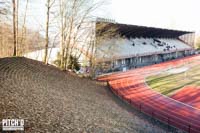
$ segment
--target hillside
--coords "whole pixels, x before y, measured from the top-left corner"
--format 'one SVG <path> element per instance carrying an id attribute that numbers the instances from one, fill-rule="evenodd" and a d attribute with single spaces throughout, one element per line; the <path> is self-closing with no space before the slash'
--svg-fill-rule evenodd
<path id="1" fill-rule="evenodd" d="M 82 79 L 63 72 L 51 66 L 47 66 L 42 63 L 28 59 L 15 57 L 17 58 L 6 58 L 0 59 L 0 119 L 11 118 L 18 118 L 25 119 L 25 128 L 26 132 L 128 132 L 135 133 L 139 132 L 152 133 L 159 133 L 166 132 L 167 128 L 166 126 L 144 115 L 123 103 L 111 93 L 106 86 L 87 79 Z"/>

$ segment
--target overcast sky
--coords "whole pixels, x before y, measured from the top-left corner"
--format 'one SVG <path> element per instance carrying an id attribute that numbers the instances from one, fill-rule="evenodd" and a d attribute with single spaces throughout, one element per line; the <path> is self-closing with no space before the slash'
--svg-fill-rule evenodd
<path id="1" fill-rule="evenodd" d="M 117 22 L 137 25 L 152 26 L 154 27 L 167 28 L 182 30 L 196 31 L 196 32 L 200 33 L 200 0 L 111 0 L 110 4 L 104 7 L 100 8 L 102 10 L 99 10 L 97 14 L 101 14 L 101 16 L 115 19 Z M 29 12 L 29 16 L 31 16 L 31 19 L 28 19 L 29 23 L 35 23 L 37 27 L 41 27 L 37 24 L 45 24 L 45 0 L 33 0 L 32 2 L 31 9 Z"/>
<path id="2" fill-rule="evenodd" d="M 150 26 L 165 28 L 169 28 L 185 30 L 200 31 L 200 0 L 112 0 L 112 7 L 111 11 L 114 19 L 115 18 L 118 22 L 133 24 Z"/>

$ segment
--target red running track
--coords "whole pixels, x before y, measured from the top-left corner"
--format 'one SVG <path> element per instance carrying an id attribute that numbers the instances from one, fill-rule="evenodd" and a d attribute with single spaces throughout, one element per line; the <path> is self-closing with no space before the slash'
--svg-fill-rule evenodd
<path id="1" fill-rule="evenodd" d="M 101 81 L 107 81 L 112 91 L 123 100 L 129 103 L 136 108 L 137 108 L 144 113 L 162 121 L 168 124 L 176 127 L 190 133 L 200 133 L 200 109 L 195 108 L 189 105 L 175 100 L 171 98 L 165 96 L 153 90 L 147 85 L 145 81 L 145 77 L 152 75 L 159 72 L 170 68 L 171 67 L 177 67 L 184 64 L 187 65 L 191 64 L 193 62 L 200 64 L 200 55 L 191 56 L 163 63 L 136 69 L 125 72 L 121 72 L 105 76 L 99 77 L 98 80 Z"/>
<path id="2" fill-rule="evenodd" d="M 196 108 L 200 109 L 200 87 L 194 86 L 187 86 L 185 87 L 172 96 L 170 97 L 172 98 L 179 101 L 190 105 Z"/>

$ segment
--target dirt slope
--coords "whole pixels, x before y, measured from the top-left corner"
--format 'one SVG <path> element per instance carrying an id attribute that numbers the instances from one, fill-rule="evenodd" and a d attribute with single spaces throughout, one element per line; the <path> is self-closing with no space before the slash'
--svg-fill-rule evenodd
<path id="1" fill-rule="evenodd" d="M 110 92 L 108 88 L 102 85 L 99 85 L 95 82 L 88 79 L 82 79 L 63 72 L 51 66 L 47 66 L 39 62 L 24 58 L 5 58 L 0 60 L 0 120 L 6 118 L 20 118 L 25 119 L 25 128 L 26 132 L 78 132 L 76 133 L 85 132 L 127 132 L 136 133 L 140 132 L 147 133 L 159 133 L 166 132 L 167 128 L 166 126 L 147 117 L 123 103 Z"/>

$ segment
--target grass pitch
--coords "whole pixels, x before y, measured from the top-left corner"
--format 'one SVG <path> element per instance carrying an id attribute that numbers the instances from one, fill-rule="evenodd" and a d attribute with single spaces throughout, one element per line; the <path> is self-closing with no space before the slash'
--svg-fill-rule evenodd
<path id="1" fill-rule="evenodd" d="M 162 72 L 162 73 L 148 77 L 146 79 L 147 84 L 153 89 L 165 95 L 170 96 L 174 94 L 179 90 L 185 86 L 189 85 L 200 86 L 200 65 L 195 65 L 191 67 L 185 66 L 180 66 L 184 69 L 185 67 L 189 67 L 187 68 L 189 69 L 183 72 L 177 73 L 171 73 L 169 72 L 170 70 Z M 173 69 L 177 69 L 177 68 L 171 68 Z"/>

